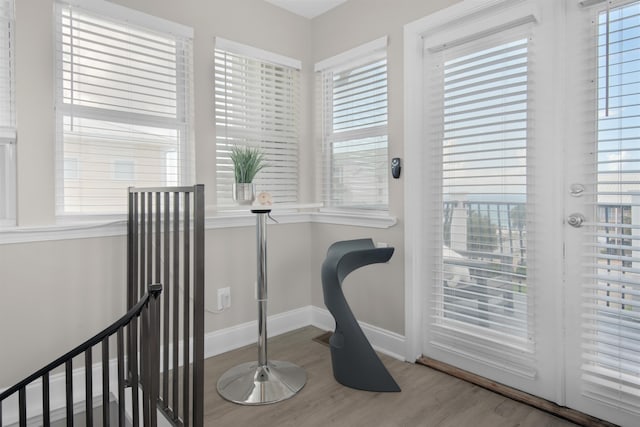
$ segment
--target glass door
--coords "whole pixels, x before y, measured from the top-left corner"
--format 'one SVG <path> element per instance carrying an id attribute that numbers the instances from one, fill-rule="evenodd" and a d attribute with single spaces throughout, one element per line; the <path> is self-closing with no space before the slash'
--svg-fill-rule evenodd
<path id="1" fill-rule="evenodd" d="M 552 105 L 555 96 L 549 51 L 555 52 L 554 26 L 560 2 L 532 1 L 528 2 L 507 2 L 498 10 L 491 8 L 457 20 L 424 38 L 423 64 L 425 157 L 430 174 L 426 182 L 425 197 L 430 208 L 424 214 L 425 240 L 424 258 L 427 265 L 424 281 L 423 354 L 529 393 L 562 403 L 562 384 L 557 369 L 564 356 L 555 350 L 562 342 L 561 311 L 557 297 L 562 288 L 562 212 L 561 196 L 555 189 L 562 180 L 562 152 L 558 150 L 556 132 L 559 122 Z"/>
<path id="2" fill-rule="evenodd" d="M 409 136 L 420 135 L 407 141 L 407 156 L 420 152 L 424 168 L 416 174 L 407 160 L 406 180 L 412 187 L 423 184 L 417 203 L 407 198 L 407 228 L 419 230 L 419 238 L 408 235 L 407 281 L 419 289 L 421 300 L 418 330 L 423 355 L 619 425 L 637 426 L 640 415 L 640 0 L 530 0 L 500 2 L 500 7 L 466 8 L 464 2 L 425 24 L 417 38 L 422 47 L 419 84 L 424 95 L 419 118 L 408 110 Z"/>
<path id="3" fill-rule="evenodd" d="M 568 89 L 572 98 L 583 101 L 575 107 L 577 115 L 568 139 L 570 151 L 579 154 L 567 161 L 566 209 L 568 226 L 565 231 L 566 253 L 566 272 L 567 330 L 575 332 L 567 335 L 566 365 L 568 406 L 625 425 L 637 425 L 640 418 L 640 1 L 598 2 L 590 7 L 576 7 L 569 10 L 569 27 L 577 39 L 568 38 L 569 42 L 588 47 L 575 53 L 570 64 L 576 67 L 577 79 L 590 83 Z"/>

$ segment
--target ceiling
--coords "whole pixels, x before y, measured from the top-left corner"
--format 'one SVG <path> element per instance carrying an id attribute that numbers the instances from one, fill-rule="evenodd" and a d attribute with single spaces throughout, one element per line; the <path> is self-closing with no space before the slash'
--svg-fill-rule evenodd
<path id="1" fill-rule="evenodd" d="M 331 9 L 343 3 L 348 0 L 264 0 L 301 16 L 311 19 L 326 12 Z"/>

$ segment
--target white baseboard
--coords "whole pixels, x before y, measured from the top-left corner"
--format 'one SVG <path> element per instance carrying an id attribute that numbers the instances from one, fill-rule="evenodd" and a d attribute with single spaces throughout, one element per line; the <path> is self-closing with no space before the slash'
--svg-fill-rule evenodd
<path id="1" fill-rule="evenodd" d="M 375 350 L 401 361 L 405 361 L 404 352 L 405 354 L 405 337 L 399 334 L 362 322 L 358 322 L 361 328 Z M 328 310 L 314 306 L 308 306 L 311 309 L 312 325 L 325 330 L 333 330 L 335 327 L 335 322 Z"/>
<path id="2" fill-rule="evenodd" d="M 307 326 L 313 326 L 325 330 L 334 330 L 335 322 L 328 310 L 314 306 L 308 306 L 267 317 L 267 330 L 268 336 L 272 337 Z M 257 320 L 245 323 L 209 333 L 205 335 L 205 358 L 211 357 L 255 343 L 257 339 L 258 331 Z M 374 348 L 378 351 L 399 360 L 404 361 L 405 343 L 405 336 L 362 322 L 358 322 Z"/>
<path id="3" fill-rule="evenodd" d="M 205 334 L 205 358 L 211 357 L 255 343 L 256 343 L 258 335 L 258 320 L 237 325 L 227 328 Z M 275 336 L 307 326 L 311 325 L 311 306 L 305 307 L 267 317 L 267 333 L 269 337 Z"/>
<path id="4" fill-rule="evenodd" d="M 308 326 L 314 326 L 323 330 L 332 330 L 336 327 L 332 315 L 325 309 L 310 305 L 268 317 L 267 322 L 268 327 L 267 331 L 269 338 Z M 257 321 L 252 321 L 205 334 L 205 358 L 207 358 L 256 343 L 258 332 Z M 375 350 L 399 360 L 404 361 L 405 343 L 405 337 L 401 335 L 360 321 L 360 326 Z M 65 406 L 65 373 L 58 373 L 50 376 L 51 410 L 57 410 Z M 41 401 L 42 385 L 40 379 L 27 386 L 27 405 L 30 416 L 37 416 L 42 414 Z M 73 369 L 73 381 L 74 401 L 82 401 L 84 397 L 84 367 Z M 17 394 L 7 401 L 3 409 L 3 422 L 10 424 L 18 422 Z M 100 364 L 93 364 L 93 385 L 94 395 L 100 395 L 102 386 L 101 379 L 102 373 Z M 111 390 L 117 389 L 117 359 L 111 359 L 109 365 Z M 182 356 L 178 360 L 182 366 Z"/>

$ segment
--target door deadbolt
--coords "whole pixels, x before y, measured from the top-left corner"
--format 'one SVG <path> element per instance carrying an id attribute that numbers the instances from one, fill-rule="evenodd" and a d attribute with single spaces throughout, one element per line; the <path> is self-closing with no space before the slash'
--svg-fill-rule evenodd
<path id="1" fill-rule="evenodd" d="M 573 227 L 577 228 L 581 227 L 586 218 L 583 214 L 577 213 L 572 213 L 574 214 L 569 215 L 567 219 L 567 223 Z"/>
<path id="2" fill-rule="evenodd" d="M 571 196 L 576 197 L 580 197 L 584 194 L 585 188 L 585 186 L 581 184 L 577 183 L 570 185 L 570 192 Z"/>

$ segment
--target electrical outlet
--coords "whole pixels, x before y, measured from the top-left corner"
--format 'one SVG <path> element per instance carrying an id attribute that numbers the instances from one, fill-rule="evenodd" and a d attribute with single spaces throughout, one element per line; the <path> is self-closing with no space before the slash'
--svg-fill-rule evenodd
<path id="1" fill-rule="evenodd" d="M 230 287 L 224 287 L 226 288 L 222 288 L 218 289 L 217 294 L 217 309 L 219 310 L 223 310 L 229 308 L 230 308 L 231 304 Z"/>

